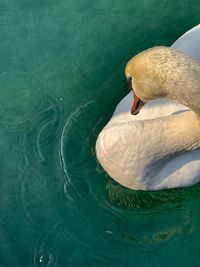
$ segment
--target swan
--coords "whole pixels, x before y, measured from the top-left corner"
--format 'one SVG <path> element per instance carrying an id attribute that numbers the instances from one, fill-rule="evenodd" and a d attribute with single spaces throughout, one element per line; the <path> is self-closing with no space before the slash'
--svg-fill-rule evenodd
<path id="1" fill-rule="evenodd" d="M 96 151 L 97 159 L 105 170 L 112 178 L 125 187 L 136 190 L 158 190 L 190 186 L 200 181 L 200 64 L 200 52 L 199 48 L 200 44 L 200 24 L 183 35 L 170 47 L 154 47 L 144 51 L 133 57 L 127 64 L 125 70 L 125 74 L 132 92 L 127 95 L 118 105 L 111 119 L 99 134 L 96 143 Z M 134 94 L 134 100 L 130 114 L 131 101 Z"/>

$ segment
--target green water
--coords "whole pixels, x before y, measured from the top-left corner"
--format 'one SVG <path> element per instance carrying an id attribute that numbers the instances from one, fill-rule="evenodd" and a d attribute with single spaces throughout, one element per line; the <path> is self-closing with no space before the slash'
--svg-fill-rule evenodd
<path id="1" fill-rule="evenodd" d="M 110 179 L 98 164 L 95 155 L 95 142 L 97 135 L 108 120 L 118 102 L 128 91 L 124 77 L 124 66 L 128 59 L 136 53 L 154 45 L 169 45 L 187 30 L 198 23 L 200 11 L 200 1 L 184 0 L 98 0 L 42 0 L 1 0 L 0 7 L 0 166 L 0 267 L 16 266 L 20 267 L 103 266 L 107 267 L 144 266 L 200 266 L 200 185 L 184 189 L 159 192 L 142 192 L 130 191 L 120 186 Z"/>

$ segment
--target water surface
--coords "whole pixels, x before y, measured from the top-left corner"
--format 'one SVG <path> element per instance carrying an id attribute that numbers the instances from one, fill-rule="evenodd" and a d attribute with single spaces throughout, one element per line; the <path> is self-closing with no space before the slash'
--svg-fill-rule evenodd
<path id="1" fill-rule="evenodd" d="M 123 0 L 119 1 L 109 0 L 96 1 L 88 0 L 46 0 L 42 1 L 30 0 L 2 0 L 0 4 L 0 155 L 0 266 L 4 267 L 17 266 L 23 267 L 86 266 L 143 266 L 200 266 L 199 252 L 200 223 L 199 185 L 184 189 L 158 192 L 144 192 L 130 191 L 115 183 L 100 167 L 95 157 L 95 141 L 99 132 L 109 119 L 117 103 L 128 91 L 124 77 L 124 68 L 128 59 L 138 52 L 155 45 L 169 45 L 187 30 L 198 23 L 200 7 L 199 1 L 184 0 L 180 1 L 164 0 Z"/>

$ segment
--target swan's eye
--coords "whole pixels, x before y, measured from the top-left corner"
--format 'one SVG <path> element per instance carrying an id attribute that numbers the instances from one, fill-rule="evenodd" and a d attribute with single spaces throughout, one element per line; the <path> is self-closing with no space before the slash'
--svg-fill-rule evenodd
<path id="1" fill-rule="evenodd" d="M 132 85 L 132 77 L 128 77 L 130 78 L 127 78 L 128 87 L 130 90 L 131 92 L 133 90 Z"/>

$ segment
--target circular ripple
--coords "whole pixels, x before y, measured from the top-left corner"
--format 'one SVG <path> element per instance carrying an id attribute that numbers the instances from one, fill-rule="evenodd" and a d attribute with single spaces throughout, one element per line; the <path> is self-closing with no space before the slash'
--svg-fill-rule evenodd
<path id="1" fill-rule="evenodd" d="M 64 192 L 67 200 L 66 205 L 69 209 L 67 220 L 68 225 L 72 238 L 82 246 L 82 251 L 90 251 L 95 260 L 104 258 L 105 262 L 112 261 L 122 261 L 126 266 L 131 266 L 132 262 L 131 258 L 136 259 L 138 254 L 153 252 L 170 248 L 175 239 L 181 242 L 182 237 L 187 242 L 194 233 L 193 222 L 188 220 L 188 216 L 182 215 L 186 204 L 199 193 L 199 186 L 195 186 L 190 188 L 167 190 L 155 192 L 136 191 L 125 188 L 108 177 L 96 160 L 94 147 L 97 136 L 103 125 L 104 118 L 99 115 L 95 102 L 91 101 L 80 106 L 69 116 L 65 122 L 60 135 L 59 158 L 61 172 L 64 179 Z M 73 257 L 77 253 L 73 252 L 71 260 L 76 261 Z M 61 222 L 65 223 L 60 214 Z M 156 262 L 156 257 L 151 259 Z M 60 238 L 65 239 L 62 234 Z M 138 257 L 137 262 L 141 261 Z"/>
<path id="2" fill-rule="evenodd" d="M 31 122 L 42 108 L 44 98 L 42 89 L 38 80 L 33 76 L 25 73 L 17 72 L 7 72 L 0 75 L 1 83 L 1 93 L 0 104 L 1 108 L 0 115 L 0 126 L 2 130 L 9 132 L 27 131 L 31 126 Z"/>
<path id="3" fill-rule="evenodd" d="M 56 264 L 56 256 L 51 252 L 38 252 L 40 253 L 36 253 L 34 257 L 34 263 L 35 267 L 54 267 Z"/>
<path id="4" fill-rule="evenodd" d="M 74 200 L 87 197 L 90 191 L 89 186 L 89 181 L 92 171 L 89 166 L 92 160 L 94 162 L 94 158 L 92 154 L 92 138 L 94 138 L 94 133 L 98 125 L 101 120 L 95 121 L 96 117 L 93 112 L 94 101 L 91 101 L 78 107 L 67 119 L 62 131 L 60 141 L 60 162 L 64 176 L 64 191 L 66 196 L 68 200 Z"/>

